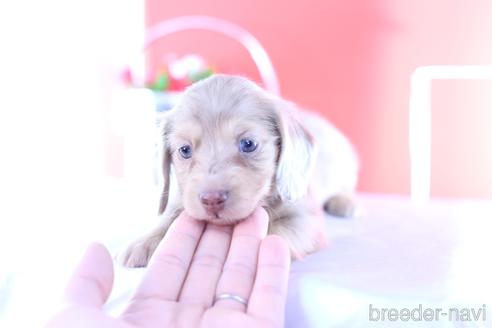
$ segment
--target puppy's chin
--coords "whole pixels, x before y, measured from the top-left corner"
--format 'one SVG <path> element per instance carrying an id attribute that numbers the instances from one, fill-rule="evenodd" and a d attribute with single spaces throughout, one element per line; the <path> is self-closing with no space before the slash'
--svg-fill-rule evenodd
<path id="1" fill-rule="evenodd" d="M 216 213 L 207 213 L 205 210 L 201 209 L 197 211 L 192 209 L 187 209 L 185 206 L 185 211 L 192 217 L 198 220 L 205 221 L 217 225 L 221 226 L 232 225 L 236 224 L 245 219 L 252 214 L 256 206 L 248 210 L 244 209 L 240 210 L 242 211 L 226 208 Z"/>
<path id="2" fill-rule="evenodd" d="M 225 219 L 219 218 L 204 218 L 206 219 L 201 219 L 209 223 L 219 226 L 223 226 L 234 225 L 238 223 L 243 220 L 244 220 L 244 218 L 240 219 L 235 219 L 223 218 Z"/>

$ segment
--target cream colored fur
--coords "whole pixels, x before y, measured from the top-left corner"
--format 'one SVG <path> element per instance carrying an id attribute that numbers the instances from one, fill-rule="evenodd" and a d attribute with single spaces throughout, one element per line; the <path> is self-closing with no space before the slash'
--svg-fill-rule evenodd
<path id="1" fill-rule="evenodd" d="M 270 215 L 269 233 L 281 235 L 289 244 L 293 258 L 300 258 L 322 247 L 326 241 L 323 224 L 322 208 L 336 208 L 335 215 L 350 215 L 353 205 L 350 199 L 345 197 L 353 192 L 357 182 L 358 163 L 354 150 L 346 138 L 328 122 L 315 114 L 298 110 L 295 105 L 270 94 L 245 78 L 225 75 L 216 75 L 191 86 L 185 91 L 176 107 L 167 113 L 163 121 L 160 142 L 162 173 L 162 192 L 159 210 L 160 223 L 156 229 L 131 245 L 121 258 L 124 264 L 131 267 L 146 265 L 156 246 L 163 237 L 172 221 L 184 210 L 192 217 L 219 225 L 233 224 L 247 217 L 258 206 L 264 206 Z M 211 190 L 227 190 L 229 195 L 223 210 L 213 215 L 206 211 L 200 201 L 200 193 Z M 256 150 L 250 153 L 238 151 L 241 138 L 253 139 L 258 145 Z M 179 150 L 184 145 L 190 146 L 193 152 L 191 158 L 183 158 Z"/>

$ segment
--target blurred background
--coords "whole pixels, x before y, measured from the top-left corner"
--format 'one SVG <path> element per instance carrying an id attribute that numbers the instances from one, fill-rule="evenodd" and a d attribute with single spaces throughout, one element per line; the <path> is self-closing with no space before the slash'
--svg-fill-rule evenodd
<path id="1" fill-rule="evenodd" d="M 351 0 L 305 1 L 301 3 L 294 1 L 232 1 L 222 0 L 194 1 L 184 0 L 174 4 L 167 1 L 147 0 L 146 5 L 146 27 L 177 16 L 195 14 L 208 15 L 225 19 L 237 24 L 251 32 L 263 45 L 270 56 L 279 78 L 282 95 L 304 107 L 321 113 L 348 135 L 358 150 L 361 160 L 360 191 L 410 194 L 410 175 L 408 143 L 408 111 L 411 75 L 417 67 L 431 65 L 490 65 L 492 61 L 492 2 L 483 0 L 431 1 L 380 0 L 360 1 Z M 482 80 L 434 81 L 432 88 L 432 146 L 431 191 L 433 196 L 472 197 L 492 197 L 492 81 Z M 155 63 L 159 57 L 171 52 L 183 55 L 190 52 L 200 53 L 222 71 L 247 75 L 259 80 L 258 72 L 244 48 L 229 38 L 209 32 L 190 31 L 174 34 L 155 43 L 149 49 L 150 62 Z"/>
<path id="2" fill-rule="evenodd" d="M 141 1 L 70 2 L 50 1 L 43 4 L 25 1 L 2 3 L 1 103 L 2 107 L 3 161 L 5 178 L 18 187 L 17 179 L 32 174 L 38 179 L 66 174 L 69 179 L 75 178 L 73 168 L 84 168 L 76 171 L 78 177 L 110 176 L 125 178 L 125 146 L 128 116 L 121 109 L 121 92 L 133 86 L 142 86 L 142 81 L 128 76 L 127 67 L 145 72 L 144 85 L 159 91 L 178 91 L 191 82 L 182 80 L 183 70 L 200 68 L 198 75 L 211 71 L 245 75 L 262 83 L 257 67 L 246 50 L 238 41 L 214 31 L 186 30 L 162 37 L 143 49 L 146 32 L 150 27 L 178 16 L 203 15 L 223 19 L 248 31 L 261 43 L 270 58 L 278 78 L 281 95 L 305 108 L 321 113 L 349 136 L 360 155 L 361 164 L 359 191 L 408 195 L 410 191 L 410 165 L 408 143 L 408 115 L 411 75 L 417 67 L 431 65 L 490 65 L 492 61 L 492 4 L 485 0 L 430 1 L 379 0 L 363 1 L 320 1 L 308 0 L 301 5 L 294 1 L 232 1 L 218 0 L 173 2 L 153 0 Z M 432 82 L 432 197 L 492 197 L 492 82 L 488 80 L 444 80 Z M 173 62 L 179 77 L 170 83 L 158 74 L 169 72 Z M 191 55 L 200 58 L 185 61 Z M 30 165 L 34 159 L 37 169 Z"/>
<path id="3" fill-rule="evenodd" d="M 126 223 L 126 231 L 146 231 L 156 211 L 154 195 L 156 173 L 153 167 L 155 126 L 160 112 L 165 111 L 184 87 L 214 72 L 245 75 L 262 84 L 263 79 L 250 54 L 238 40 L 216 32 L 193 29 L 173 33 L 149 43 L 148 31 L 158 24 L 180 16 L 201 15 L 221 19 L 249 33 L 262 45 L 274 68 L 281 96 L 326 117 L 348 136 L 359 153 L 361 165 L 359 192 L 410 196 L 409 115 L 411 74 L 419 67 L 433 65 L 492 65 L 492 2 L 487 0 L 378 0 L 232 1 L 228 0 L 176 1 L 160 0 L 48 1 L 18 0 L 0 2 L 0 294 L 9 294 L 1 285 L 16 271 L 60 265 L 56 260 L 68 256 L 75 259 L 88 241 L 118 234 L 118 225 Z M 492 195 L 492 81 L 485 79 L 446 79 L 431 82 L 432 125 L 431 197 L 456 199 L 471 198 L 490 199 Z M 0 316 L 5 309 L 7 297 L 0 297 Z"/>

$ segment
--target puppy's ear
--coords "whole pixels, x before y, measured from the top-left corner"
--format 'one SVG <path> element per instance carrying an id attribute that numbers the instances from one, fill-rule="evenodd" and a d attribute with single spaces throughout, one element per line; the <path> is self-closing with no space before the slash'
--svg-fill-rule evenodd
<path id="1" fill-rule="evenodd" d="M 168 143 L 168 137 L 170 126 L 169 117 L 170 113 L 166 113 L 163 118 L 160 125 L 160 134 L 158 140 L 158 169 L 161 173 L 160 179 L 160 183 L 162 186 L 162 190 L 161 194 L 159 198 L 159 204 L 158 215 L 163 214 L 166 208 L 168 202 L 169 194 L 170 178 L 170 174 L 171 156 Z"/>
<path id="2" fill-rule="evenodd" d="M 279 194 L 283 200 L 287 200 L 294 201 L 306 195 L 311 173 L 315 162 L 316 150 L 316 145 L 313 137 L 303 126 L 300 122 L 298 116 L 298 110 L 294 104 L 281 100 L 275 100 L 276 104 L 277 126 L 280 136 L 280 144 L 279 157 L 276 175 L 276 186 Z"/>

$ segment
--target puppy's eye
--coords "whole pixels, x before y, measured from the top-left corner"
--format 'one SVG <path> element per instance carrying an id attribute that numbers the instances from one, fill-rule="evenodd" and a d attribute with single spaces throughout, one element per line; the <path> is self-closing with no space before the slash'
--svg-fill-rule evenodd
<path id="1" fill-rule="evenodd" d="M 187 159 L 191 158 L 192 154 L 192 151 L 191 146 L 187 145 L 186 145 L 179 148 L 179 152 L 184 159 Z"/>
<path id="2" fill-rule="evenodd" d="M 257 147 L 257 143 L 254 141 L 250 139 L 244 138 L 245 139 L 241 139 L 239 144 L 239 148 L 241 152 L 245 152 L 247 153 L 255 151 Z"/>

